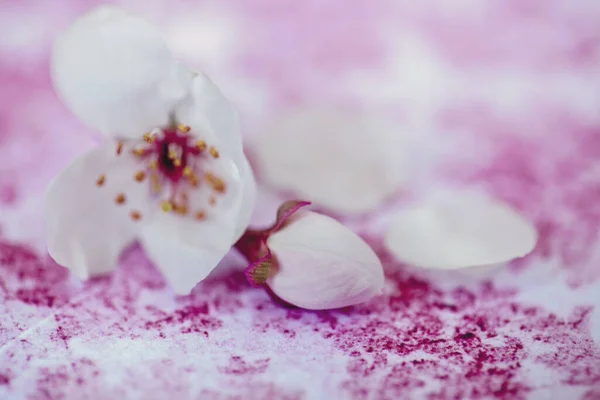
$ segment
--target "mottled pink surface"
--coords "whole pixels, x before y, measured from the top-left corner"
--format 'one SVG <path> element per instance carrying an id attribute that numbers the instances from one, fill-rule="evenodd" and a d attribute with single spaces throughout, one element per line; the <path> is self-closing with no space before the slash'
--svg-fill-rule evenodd
<path id="1" fill-rule="evenodd" d="M 536 223 L 541 241 L 530 257 L 481 276 L 426 272 L 395 262 L 381 248 L 380 227 L 368 218 L 348 222 L 361 231 L 383 258 L 387 276 L 385 295 L 361 306 L 329 312 L 311 312 L 283 307 L 245 282 L 240 259 L 230 257 L 220 274 L 198 285 L 191 296 L 176 297 L 138 249 L 129 250 L 115 273 L 83 284 L 50 260 L 44 249 L 42 208 L 45 185 L 73 157 L 93 145 L 90 132 L 76 121 L 52 94 L 47 67 L 51 41 L 75 16 L 94 5 L 92 1 L 6 1 L 0 8 L 0 398 L 21 399 L 165 399 L 334 399 L 600 399 L 600 9 L 594 0 L 390 1 L 307 0 L 303 1 L 259 0 L 212 2 L 117 2 L 157 23 L 180 58 L 212 75 L 240 109 L 248 137 L 258 133 L 278 111 L 305 105 L 354 105 L 393 114 L 402 129 L 424 137 L 423 160 L 431 160 L 424 188 L 442 182 L 480 186 L 513 205 Z M 261 203 L 270 216 L 275 210 Z"/>

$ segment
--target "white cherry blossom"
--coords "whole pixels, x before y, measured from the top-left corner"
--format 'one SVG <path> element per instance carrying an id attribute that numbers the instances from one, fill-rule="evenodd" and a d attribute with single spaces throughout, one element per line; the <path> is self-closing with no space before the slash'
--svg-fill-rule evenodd
<path id="1" fill-rule="evenodd" d="M 236 115 L 232 106 L 205 74 L 189 72 L 176 62 L 156 29 L 141 19 L 114 7 L 102 6 L 79 18 L 57 41 L 52 60 L 53 82 L 61 99 L 81 121 L 107 136 L 99 146 L 73 162 L 51 182 L 47 192 L 46 207 L 49 254 L 60 264 L 70 269 L 82 279 L 107 272 L 114 268 L 123 249 L 137 239 L 177 293 L 186 294 L 201 280 L 207 276 L 246 229 L 253 207 L 256 189 L 253 175 L 242 149 L 242 142 Z"/>

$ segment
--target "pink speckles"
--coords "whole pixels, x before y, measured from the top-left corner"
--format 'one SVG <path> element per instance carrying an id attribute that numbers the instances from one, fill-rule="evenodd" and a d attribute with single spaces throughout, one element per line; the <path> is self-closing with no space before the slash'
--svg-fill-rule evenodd
<path id="1" fill-rule="evenodd" d="M 0 243 L 0 262 L 6 267 L 22 266 L 24 264 L 29 266 L 28 262 L 37 261 L 37 257 L 32 251 L 21 245 L 13 244 L 4 241 Z M 19 274 L 20 279 L 21 278 L 25 277 L 25 271 Z"/>
<path id="2" fill-rule="evenodd" d="M 93 361 L 87 358 L 76 359 L 56 367 L 42 367 L 39 371 L 39 376 L 36 382 L 38 393 L 35 397 L 37 399 L 66 399 L 73 398 L 74 394 L 83 392 L 88 396 L 95 392 L 96 396 L 105 391 L 99 392 L 97 385 L 93 383 L 101 374 Z"/>
<path id="3" fill-rule="evenodd" d="M 9 23 L 0 55 L 11 63 L 0 68 L 0 221 L 3 237 L 0 241 L 0 398 L 53 399 L 201 398 L 222 400 L 303 399 L 424 399 L 429 400 L 558 398 L 600 400 L 600 356 L 596 298 L 600 277 L 600 201 L 600 132 L 598 119 L 600 55 L 599 7 L 592 1 L 537 0 L 384 1 L 310 0 L 303 1 L 253 0 L 214 2 L 156 1 L 143 14 L 158 25 L 178 52 L 200 45 L 189 59 L 227 87 L 240 112 L 245 136 L 261 130 L 284 107 L 318 103 L 359 106 L 368 98 L 368 111 L 401 113 L 408 131 L 432 130 L 435 150 L 441 145 L 440 167 L 423 186 L 448 183 L 481 187 L 515 207 L 535 224 L 541 237 L 534 253 L 485 282 L 454 277 L 453 283 L 435 274 L 423 275 L 382 255 L 387 274 L 385 294 L 364 305 L 333 311 L 311 312 L 284 305 L 249 287 L 240 264 L 197 285 L 190 296 L 175 296 L 139 248 L 124 253 L 120 267 L 107 276 L 81 283 L 30 245 L 11 243 L 6 236 L 26 238 L 28 230 L 42 229 L 42 199 L 45 186 L 65 162 L 90 145 L 87 133 L 52 94 L 48 58 L 52 37 L 78 13 L 91 8 L 97 1 L 55 0 L 51 17 L 36 23 L 36 9 L 13 0 L 8 18 L 29 23 Z M 160 170 L 172 180 L 181 180 L 182 171 L 165 160 Z M 378 234 L 370 226 L 372 214 L 360 220 L 377 248 Z M 201 23 L 190 31 L 186 21 L 207 16 L 215 25 Z"/>
<path id="4" fill-rule="evenodd" d="M 174 390 L 183 394 L 190 390 L 188 375 L 203 376 L 207 379 L 227 379 L 225 394 L 209 391 L 214 398 L 233 398 L 237 395 L 252 399 L 272 393 L 302 398 L 297 390 L 275 384 L 282 357 L 293 358 L 301 369 L 325 367 L 345 372 L 333 385 L 335 397 L 396 399 L 406 397 L 437 399 L 474 398 L 522 399 L 547 383 L 525 379 L 524 363 L 555 372 L 562 377 L 561 385 L 587 388 L 599 383 L 600 352 L 587 331 L 590 307 L 574 309 L 569 318 L 562 318 L 541 307 L 516 303 L 514 289 L 503 289 L 488 281 L 471 287 L 440 288 L 433 282 L 407 273 L 385 254 L 381 254 L 388 271 L 388 294 L 368 304 L 331 312 L 315 312 L 286 308 L 274 303 L 263 292 L 251 290 L 240 271 L 204 282 L 191 296 L 172 298 L 167 288 L 145 284 L 156 272 L 143 262 L 119 269 L 109 278 L 90 282 L 86 293 L 62 306 L 47 323 L 40 325 L 29 341 L 11 344 L 11 363 L 24 372 L 11 379 L 11 384 L 35 377 L 39 381 L 33 390 L 44 398 L 59 398 L 74 393 L 89 393 L 88 388 L 103 384 L 106 374 L 113 374 L 112 378 L 137 374 L 138 378 L 126 384 L 129 390 L 146 392 L 136 383 L 147 365 L 156 377 L 152 392 L 163 393 Z M 141 360 L 130 367 L 100 366 L 116 358 Z M 14 251 L 4 256 L 6 260 L 29 262 L 37 259 Z M 81 360 L 83 354 L 102 354 L 90 361 L 96 366 L 65 360 Z M 56 359 L 51 368 L 36 365 L 41 356 L 42 360 Z M 258 357 L 254 346 L 262 346 Z M 164 353 L 169 355 L 167 368 Z M 334 357 L 321 353 L 331 351 Z M 285 364 L 293 370 L 297 366 Z"/>
<path id="5" fill-rule="evenodd" d="M 422 390 L 431 398 L 445 399 L 456 398 L 483 398 L 491 395 L 502 398 L 516 398 L 521 397 L 528 389 L 520 382 L 512 378 L 520 367 L 519 359 L 524 358 L 525 352 L 521 343 L 517 340 L 507 340 L 503 346 L 488 344 L 487 333 L 467 331 L 463 333 L 457 326 L 455 335 L 447 331 L 447 327 L 440 324 L 431 325 L 432 318 L 423 310 L 416 313 L 408 312 L 412 317 L 401 319 L 409 325 L 400 329 L 392 322 L 386 322 L 384 318 L 378 319 L 361 328 L 355 328 L 341 335 L 345 336 L 349 335 L 359 339 L 348 350 L 374 354 L 381 359 L 396 356 L 416 358 L 391 367 L 383 382 L 374 383 L 385 398 L 396 398 L 401 392 L 405 393 L 410 390 Z M 363 369 L 357 369 L 350 364 L 348 371 L 357 378 L 347 383 L 351 392 L 357 394 L 366 387 L 359 377 L 369 379 L 373 372 L 379 370 L 377 358 L 370 357 L 370 363 L 361 357 L 361 364 L 367 364 Z M 444 381 L 444 387 L 439 390 L 426 390 L 424 382 L 417 377 Z M 416 303 L 423 305 L 422 300 L 415 299 Z M 336 342 L 340 335 L 335 334 Z"/>
<path id="6" fill-rule="evenodd" d="M 196 333 L 200 333 L 209 338 L 209 332 L 219 328 L 223 325 L 220 320 L 209 315 L 209 311 L 207 303 L 199 306 L 190 305 L 176 310 L 171 313 L 164 313 L 165 317 L 152 321 L 145 322 L 145 328 L 149 330 L 159 329 L 168 326 L 176 326 L 182 334 Z"/>
<path id="7" fill-rule="evenodd" d="M 37 306 L 53 307 L 56 300 L 56 296 L 51 293 L 50 288 L 44 287 L 40 288 L 36 288 L 30 289 L 21 288 L 16 291 L 15 295 L 17 299 L 25 303 Z"/>
<path id="8" fill-rule="evenodd" d="M 582 398 L 581 400 L 596 400 L 600 399 L 600 387 L 596 388 L 598 389 L 593 389 L 586 392 Z"/>
<path id="9" fill-rule="evenodd" d="M 0 276 L 0 288 L 4 288 L 3 296 L 5 301 L 14 299 L 35 307 L 54 307 L 62 305 L 70 295 L 70 290 L 65 286 L 68 275 L 67 271 L 50 260 L 42 260 L 30 250 L 22 246 L 9 243 L 0 240 L 0 266 L 3 272 Z"/>
<path id="10" fill-rule="evenodd" d="M 62 326 L 58 326 L 58 327 L 52 335 L 51 333 L 50 339 L 56 341 L 61 341 L 64 343 L 65 347 L 68 347 L 68 341 L 70 337 L 65 331 Z"/>
<path id="11" fill-rule="evenodd" d="M 591 308 L 583 307 L 574 310 L 573 315 L 567 320 L 561 320 L 552 315 L 532 322 L 529 329 L 537 329 L 535 340 L 548 344 L 554 344 L 558 346 L 555 352 L 548 352 L 539 356 L 537 359 L 560 373 L 562 382 L 569 385 L 600 385 L 600 350 L 591 337 L 580 334 L 586 327 Z"/>
<path id="12" fill-rule="evenodd" d="M 242 357 L 238 356 L 232 356 L 229 363 L 226 367 L 220 368 L 220 371 L 226 374 L 239 375 L 251 375 L 264 373 L 268 369 L 270 358 L 260 359 L 253 362 L 246 362 Z"/>
<path id="13" fill-rule="evenodd" d="M 375 300 L 370 304 L 343 311 L 320 313 L 320 322 L 315 328 L 325 340 L 330 341 L 350 358 L 345 369 L 350 376 L 341 385 L 346 397 L 361 398 L 377 393 L 377 398 L 390 399 L 409 397 L 444 400 L 458 398 L 487 399 L 525 399 L 540 383 L 524 380 L 523 364 L 526 360 L 546 367 L 564 377 L 562 384 L 584 387 L 598 383 L 599 376 L 596 365 L 600 366 L 600 351 L 590 338 L 586 320 L 590 308 L 575 309 L 569 318 L 561 318 L 538 307 L 522 305 L 513 301 L 516 291 L 498 288 L 489 281 L 474 288 L 461 287 L 450 290 L 443 290 L 430 282 L 394 269 L 389 259 L 384 258 L 390 270 L 388 278 L 395 289 L 385 297 Z M 284 329 L 308 319 L 314 322 L 315 313 L 299 310 L 288 310 L 285 319 L 269 318 L 265 332 Z M 335 324 L 328 326 L 322 319 L 325 314 L 325 319 L 335 319 Z M 544 344 L 531 347 L 536 341 Z M 263 316 L 269 309 L 263 309 Z"/>

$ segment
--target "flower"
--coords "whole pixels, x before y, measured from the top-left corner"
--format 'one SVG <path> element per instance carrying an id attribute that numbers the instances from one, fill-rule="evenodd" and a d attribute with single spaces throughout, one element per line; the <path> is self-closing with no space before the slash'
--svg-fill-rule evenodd
<path id="1" fill-rule="evenodd" d="M 387 119 L 366 113 L 355 113 L 328 107 L 322 109 L 310 108 L 296 110 L 282 115 L 260 134 L 254 143 L 258 169 L 267 184 L 294 194 L 332 212 L 355 215 L 373 211 L 400 189 L 404 187 L 412 176 L 415 160 L 411 159 L 413 151 L 412 138 Z"/>
<path id="2" fill-rule="evenodd" d="M 49 252 L 56 262 L 69 268 L 82 279 L 113 270 L 124 247 L 138 240 L 178 294 L 188 293 L 196 283 L 206 277 L 246 229 L 253 207 L 256 189 L 253 175 L 243 151 L 237 118 L 232 106 L 205 74 L 189 72 L 175 61 L 156 29 L 144 21 L 113 7 L 100 7 L 81 17 L 57 40 L 52 58 L 52 75 L 56 91 L 64 102 L 80 120 L 107 136 L 100 145 L 74 161 L 51 182 L 47 191 L 46 210 Z"/>
<path id="3" fill-rule="evenodd" d="M 237 243 L 236 247 L 251 263 L 245 272 L 248 280 L 254 286 L 266 285 L 281 299 L 296 306 L 308 309 L 329 309 L 343 307 L 363 302 L 382 293 L 384 282 L 383 268 L 379 259 L 370 247 L 353 232 L 331 217 L 300 209 L 311 203 L 305 202 L 292 201 L 284 203 L 278 210 L 276 223 L 267 230 L 247 231 Z"/>
<path id="4" fill-rule="evenodd" d="M 387 249 L 399 259 L 410 264 L 429 268 L 450 270 L 464 268 L 489 266 L 502 263 L 527 255 L 536 245 L 537 233 L 533 225 L 526 220 L 509 206 L 484 194 L 466 190 L 440 190 L 432 193 L 417 204 L 400 209 L 391 217 L 384 242 Z"/>

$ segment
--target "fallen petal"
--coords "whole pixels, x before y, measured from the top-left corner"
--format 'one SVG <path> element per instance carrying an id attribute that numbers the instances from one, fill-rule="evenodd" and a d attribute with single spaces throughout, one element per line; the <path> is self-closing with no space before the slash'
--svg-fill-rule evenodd
<path id="1" fill-rule="evenodd" d="M 400 210 L 391 218 L 385 240 L 388 250 L 400 260 L 418 266 L 441 269 L 454 269 L 499 264 L 527 255 L 535 246 L 537 239 L 537 233 L 533 225 L 506 204 L 479 193 L 458 190 L 456 191 L 445 191 L 422 202 Z"/>
<path id="2" fill-rule="evenodd" d="M 305 109 L 283 116 L 272 124 L 258 139 L 255 145 L 259 167 L 268 183 L 278 188 L 295 193 L 299 197 L 336 212 L 355 214 L 372 211 L 404 184 L 410 175 L 410 150 L 407 145 L 407 136 L 394 124 L 379 118 L 334 110 Z"/>

